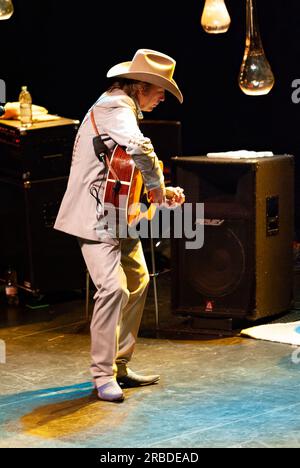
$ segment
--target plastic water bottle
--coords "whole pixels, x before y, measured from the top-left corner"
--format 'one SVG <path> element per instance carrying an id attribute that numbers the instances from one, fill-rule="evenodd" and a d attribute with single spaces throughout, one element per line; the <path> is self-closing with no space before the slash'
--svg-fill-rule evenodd
<path id="1" fill-rule="evenodd" d="M 7 302 L 10 305 L 19 305 L 18 287 L 17 284 L 17 274 L 15 269 L 10 266 L 9 267 L 6 273 L 6 280 L 5 291 Z"/>
<path id="2" fill-rule="evenodd" d="M 27 89 L 27 86 L 22 86 L 21 91 L 19 96 L 20 112 L 20 121 L 22 126 L 28 127 L 32 125 L 32 99 L 31 95 Z"/>

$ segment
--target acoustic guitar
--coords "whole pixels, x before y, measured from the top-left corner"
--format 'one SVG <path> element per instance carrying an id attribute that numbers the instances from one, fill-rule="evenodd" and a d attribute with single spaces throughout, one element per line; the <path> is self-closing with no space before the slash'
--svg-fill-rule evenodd
<path id="1" fill-rule="evenodd" d="M 133 159 L 120 145 L 116 145 L 111 157 L 104 192 L 104 206 L 109 203 L 113 205 L 117 211 L 117 218 L 120 223 L 120 217 L 130 226 L 136 225 L 144 218 L 151 221 L 156 211 L 157 205 L 152 204 L 143 212 L 141 200 L 143 193 L 145 193 L 143 179 L 141 173 L 135 164 Z M 159 161 L 160 166 L 163 171 L 163 162 Z M 172 196 L 170 191 L 169 196 Z M 168 193 L 165 195 L 168 197 Z"/>

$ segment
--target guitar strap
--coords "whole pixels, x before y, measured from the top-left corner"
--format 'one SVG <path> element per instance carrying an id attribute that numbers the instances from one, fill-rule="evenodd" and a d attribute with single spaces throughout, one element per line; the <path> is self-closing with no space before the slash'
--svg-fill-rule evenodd
<path id="1" fill-rule="evenodd" d="M 118 176 L 112 166 L 110 162 L 110 160 L 106 152 L 105 154 L 105 160 L 107 165 L 115 180 L 120 184 L 120 180 Z M 97 134 L 97 136 L 101 138 L 101 136 L 97 127 L 95 120 L 93 108 L 91 111 L 91 121 L 96 134 Z M 104 142 L 103 144 L 105 145 Z"/>

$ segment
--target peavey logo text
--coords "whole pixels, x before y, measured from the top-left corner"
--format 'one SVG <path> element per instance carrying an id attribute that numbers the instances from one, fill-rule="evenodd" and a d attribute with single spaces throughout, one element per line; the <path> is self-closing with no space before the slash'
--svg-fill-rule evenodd
<path id="1" fill-rule="evenodd" d="M 213 226 L 217 227 L 222 225 L 223 224 L 225 220 L 223 219 L 199 219 L 199 217 L 196 221 L 196 224 L 200 225 Z"/>

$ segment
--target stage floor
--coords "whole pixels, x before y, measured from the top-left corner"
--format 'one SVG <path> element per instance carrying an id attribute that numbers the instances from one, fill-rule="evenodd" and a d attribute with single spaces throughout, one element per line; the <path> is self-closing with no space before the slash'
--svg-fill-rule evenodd
<path id="1" fill-rule="evenodd" d="M 110 448 L 132 447 L 161 448 L 246 447 L 300 447 L 300 359 L 295 360 L 295 346 L 255 340 L 237 335 L 218 337 L 194 335 L 193 339 L 147 335 L 154 321 L 153 303 L 150 291 L 148 304 L 132 365 L 133 370 L 143 373 L 161 373 L 161 381 L 157 385 L 125 390 L 125 402 L 118 404 L 98 401 L 93 391 L 89 371 L 89 349 L 90 345 L 88 324 L 85 320 L 84 299 L 70 300 L 42 309 L 7 310 L 2 304 L 0 337 L 6 344 L 6 364 L 0 364 L 0 447 L 87 447 Z"/>

